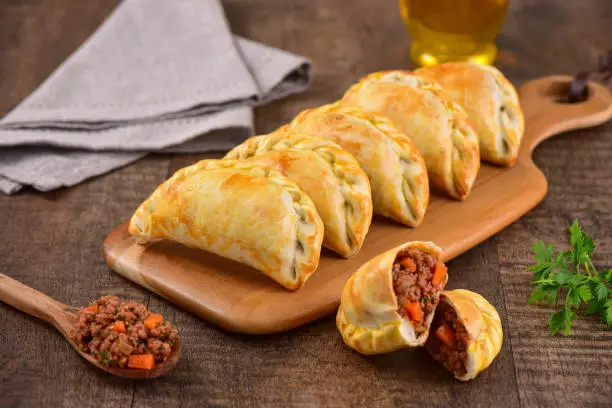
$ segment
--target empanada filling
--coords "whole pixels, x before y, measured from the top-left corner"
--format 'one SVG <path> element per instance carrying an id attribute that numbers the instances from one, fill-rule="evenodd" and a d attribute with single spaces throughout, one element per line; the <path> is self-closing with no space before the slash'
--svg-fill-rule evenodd
<path id="1" fill-rule="evenodd" d="M 394 291 L 397 297 L 399 307 L 398 312 L 401 316 L 411 321 L 418 336 L 428 331 L 425 323 L 430 315 L 434 311 L 439 299 L 439 293 L 445 287 L 447 269 L 438 257 L 434 255 L 415 248 L 407 248 L 397 254 L 392 270 Z"/>
<path id="2" fill-rule="evenodd" d="M 425 345 L 428 352 L 448 370 L 458 377 L 462 376 L 466 374 L 467 352 L 470 336 L 461 320 L 457 316 L 455 309 L 446 301 L 442 301 L 436 310 L 430 334 Z"/>

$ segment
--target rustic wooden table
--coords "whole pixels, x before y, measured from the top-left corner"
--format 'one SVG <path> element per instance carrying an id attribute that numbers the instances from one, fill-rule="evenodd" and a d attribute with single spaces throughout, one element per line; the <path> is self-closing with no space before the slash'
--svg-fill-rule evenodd
<path id="1" fill-rule="evenodd" d="M 612 332 L 594 319 L 579 318 L 570 337 L 550 337 L 546 324 L 551 308 L 528 305 L 530 274 L 524 270 L 531 261 L 530 246 L 537 239 L 565 245 L 567 226 L 577 217 L 597 241 L 596 265 L 612 265 L 612 122 L 594 129 L 570 133 L 546 142 L 535 152 L 536 162 L 547 176 L 551 187 L 545 201 L 510 227 L 452 262 L 450 287 L 466 287 L 482 293 L 499 309 L 506 335 L 501 353 L 490 369 L 471 383 L 458 383 L 421 350 L 364 358 L 343 346 L 332 316 L 280 335 L 250 336 L 228 333 L 183 311 L 110 271 L 101 257 L 101 242 L 110 229 L 128 218 L 140 202 L 173 171 L 203 156 L 150 156 L 127 167 L 69 189 L 43 194 L 27 191 L 12 197 L 0 196 L 0 271 L 65 303 L 80 305 L 107 293 L 145 303 L 177 323 L 183 336 L 183 357 L 169 377 L 147 382 L 134 382 L 111 377 L 85 363 L 52 327 L 0 303 L 0 407 L 64 406 L 69 407 L 220 406 L 448 406 L 610 406 L 612 399 Z M 228 19 L 235 33 L 312 58 L 316 77 L 308 93 L 271 104 L 256 111 L 256 130 L 266 133 L 292 118 L 299 110 L 336 99 L 354 80 L 371 71 L 409 66 L 408 53 L 409 38 L 394 1 L 352 0 L 335 1 L 321 0 L 224 0 Z M 517 85 L 530 78 L 556 73 L 573 73 L 594 68 L 599 55 L 612 45 L 612 2 L 608 0 L 513 0 L 499 42 L 502 52 L 497 64 Z M 0 116 L 20 102 L 101 23 L 117 1 L 50 0 L 0 0 Z"/>

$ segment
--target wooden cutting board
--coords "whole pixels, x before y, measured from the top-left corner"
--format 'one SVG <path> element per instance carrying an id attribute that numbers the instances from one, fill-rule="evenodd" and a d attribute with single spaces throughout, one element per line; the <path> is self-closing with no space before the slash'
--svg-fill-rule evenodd
<path id="1" fill-rule="evenodd" d="M 228 330 L 256 334 L 279 332 L 293 328 L 334 312 L 338 308 L 341 291 L 348 277 L 364 263 L 376 255 L 400 244 L 412 240 L 433 241 L 443 249 L 445 262 L 452 259 L 504 228 L 530 210 L 546 196 L 547 183 L 543 174 L 533 163 L 531 153 L 538 143 L 555 134 L 570 130 L 594 126 L 605 122 L 612 117 L 612 92 L 600 85 L 590 83 L 588 100 L 582 103 L 570 104 L 559 102 L 572 78 L 563 76 L 551 76 L 527 82 L 518 90 L 526 121 L 526 130 L 516 166 L 506 168 L 483 165 L 474 188 L 466 201 L 461 202 L 433 195 L 423 224 L 414 230 L 376 216 L 361 252 L 350 260 L 343 259 L 324 249 L 321 255 L 319 268 L 298 292 L 289 292 L 259 272 L 246 266 L 201 250 L 187 248 L 175 243 L 163 242 L 146 247 L 136 244 L 127 231 L 127 222 L 114 229 L 104 241 L 104 255 L 108 265 L 118 273 L 188 310 Z"/>

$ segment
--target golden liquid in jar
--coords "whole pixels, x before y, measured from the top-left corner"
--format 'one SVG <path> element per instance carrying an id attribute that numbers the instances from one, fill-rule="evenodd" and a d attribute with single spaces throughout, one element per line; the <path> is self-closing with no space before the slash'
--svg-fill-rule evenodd
<path id="1" fill-rule="evenodd" d="M 508 5 L 508 0 L 399 0 L 400 9 L 404 20 L 412 37 L 411 58 L 416 65 L 427 66 L 449 61 L 458 61 L 467 60 L 482 64 L 490 64 L 494 61 L 497 51 L 494 41 L 501 28 Z"/>

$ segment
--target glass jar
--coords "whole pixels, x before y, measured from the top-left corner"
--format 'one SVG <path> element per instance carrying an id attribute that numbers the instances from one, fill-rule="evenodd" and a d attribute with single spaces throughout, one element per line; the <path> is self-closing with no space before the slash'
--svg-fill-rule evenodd
<path id="1" fill-rule="evenodd" d="M 420 66 L 428 66 L 437 64 L 442 62 L 467 60 L 482 64 L 490 64 L 494 61 L 497 51 L 494 41 L 501 28 L 508 5 L 508 0 L 399 0 L 400 9 L 404 20 L 412 37 L 411 56 L 414 63 Z"/>

